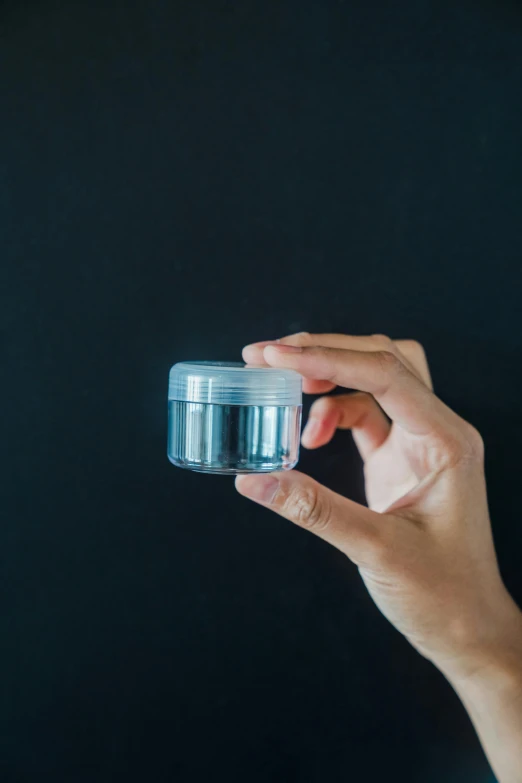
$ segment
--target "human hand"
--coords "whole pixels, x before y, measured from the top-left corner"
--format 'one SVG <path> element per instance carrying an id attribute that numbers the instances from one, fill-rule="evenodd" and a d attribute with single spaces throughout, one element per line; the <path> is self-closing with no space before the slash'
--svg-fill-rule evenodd
<path id="1" fill-rule="evenodd" d="M 314 449 L 330 441 L 337 427 L 351 429 L 364 463 L 368 508 L 340 496 L 299 472 L 237 476 L 237 490 L 335 545 L 357 565 L 368 590 L 381 611 L 421 653 L 432 661 L 455 683 L 490 665 L 500 646 L 513 652 L 519 649 L 522 623 L 520 612 L 505 589 L 498 570 L 489 521 L 483 463 L 483 442 L 478 432 L 434 395 L 423 348 L 413 341 L 394 341 L 382 336 L 311 335 L 303 333 L 276 341 L 247 346 L 242 353 L 246 362 L 294 369 L 303 375 L 305 392 L 325 393 L 337 385 L 361 391 L 357 393 L 318 399 L 313 405 L 302 438 L 304 446 Z"/>

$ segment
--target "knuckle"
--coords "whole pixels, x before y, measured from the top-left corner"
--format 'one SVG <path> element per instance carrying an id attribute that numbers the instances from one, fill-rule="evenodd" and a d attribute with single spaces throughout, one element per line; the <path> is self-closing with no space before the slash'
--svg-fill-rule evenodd
<path id="1" fill-rule="evenodd" d="M 429 365 L 424 347 L 420 342 L 412 339 L 395 341 L 395 345 L 400 357 L 405 361 L 406 366 L 410 368 L 413 372 L 428 388 L 432 389 L 432 383 L 430 374 Z"/>
<path id="2" fill-rule="evenodd" d="M 338 405 L 340 396 L 335 397 L 331 396 L 323 396 L 316 400 L 312 405 L 310 409 L 310 416 L 314 416 L 322 418 L 334 411 Z"/>
<path id="3" fill-rule="evenodd" d="M 458 433 L 446 433 L 440 433 L 434 436 L 430 452 L 430 461 L 440 469 L 445 469 L 457 466 L 461 461 L 465 459 L 465 449 L 463 445 L 463 440 Z"/>
<path id="4" fill-rule="evenodd" d="M 313 342 L 311 334 L 307 332 L 300 332 L 286 337 L 281 340 L 282 343 L 293 345 L 299 347 L 306 347 L 312 345 Z"/>
<path id="5" fill-rule="evenodd" d="M 404 341 L 405 345 L 407 345 L 412 351 L 412 352 L 416 353 L 420 356 L 425 357 L 425 350 L 423 346 L 418 340 L 409 339 Z"/>
<path id="6" fill-rule="evenodd" d="M 293 521 L 302 527 L 317 532 L 324 530 L 328 527 L 330 520 L 330 510 L 327 502 L 321 496 L 317 488 L 313 486 L 293 488 L 287 497 L 284 504 L 285 510 Z"/>
<path id="7" fill-rule="evenodd" d="M 419 341 L 412 339 L 398 340 L 396 343 L 397 348 L 406 352 L 408 356 L 410 356 L 414 363 L 423 363 L 427 365 L 427 358 L 425 350 L 423 346 Z"/>
<path id="8" fill-rule="evenodd" d="M 481 461 L 484 456 L 484 442 L 482 436 L 476 428 L 468 422 L 464 422 L 463 435 L 463 439 L 464 457 L 474 461 Z"/>
<path id="9" fill-rule="evenodd" d="M 375 360 L 378 366 L 378 368 L 385 378 L 387 378 L 395 376 L 404 369 L 404 366 L 400 360 L 393 352 L 385 350 L 380 350 L 375 353 Z"/>
<path id="10" fill-rule="evenodd" d="M 381 350 L 392 352 L 394 351 L 394 342 L 389 336 L 381 334 L 375 334 L 371 336 L 373 341 L 377 346 Z"/>
<path id="11" fill-rule="evenodd" d="M 464 465 L 481 463 L 484 458 L 484 443 L 480 434 L 472 425 L 465 421 L 461 420 L 458 428 L 450 433 L 446 433 L 440 444 L 440 458 L 443 465 L 447 467 L 455 467 Z"/>

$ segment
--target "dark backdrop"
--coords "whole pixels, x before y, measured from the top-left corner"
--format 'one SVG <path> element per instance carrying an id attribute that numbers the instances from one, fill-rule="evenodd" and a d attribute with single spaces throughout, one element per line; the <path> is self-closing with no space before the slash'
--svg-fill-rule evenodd
<path id="1" fill-rule="evenodd" d="M 522 6 L 516 2 L 345 0 L 212 0 L 109 2 L 4 2 L 0 3 L 0 287 L 2 434 L 0 773 L 2 783 L 209 780 L 291 783 L 487 781 L 489 770 L 464 711 L 442 677 L 413 651 L 375 610 L 353 567 L 337 551 L 235 494 L 231 479 L 186 473 L 171 466 L 165 457 L 167 372 L 180 359 L 237 359 L 243 343 L 304 329 L 414 337 L 425 343 L 439 394 L 480 428 L 486 439 L 491 508 L 502 571 L 517 599 L 522 599 L 520 499 L 520 297 L 522 246 Z M 304 454 L 300 467 L 340 491 L 362 499 L 361 469 L 347 433 L 318 454 Z"/>

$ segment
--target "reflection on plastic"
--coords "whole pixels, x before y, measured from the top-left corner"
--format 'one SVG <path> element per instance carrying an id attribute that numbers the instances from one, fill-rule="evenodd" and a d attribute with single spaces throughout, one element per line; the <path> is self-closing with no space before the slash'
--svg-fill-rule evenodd
<path id="1" fill-rule="evenodd" d="M 251 472 L 268 472 L 276 470 L 290 470 L 298 462 L 301 418 L 301 406 L 274 406 L 226 405 L 186 402 L 170 400 L 169 408 L 168 457 L 174 465 L 202 472 L 228 474 Z"/>

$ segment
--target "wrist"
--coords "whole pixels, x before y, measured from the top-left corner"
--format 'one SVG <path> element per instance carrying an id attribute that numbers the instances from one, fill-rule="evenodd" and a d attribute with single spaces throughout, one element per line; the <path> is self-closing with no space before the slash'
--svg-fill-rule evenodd
<path id="1" fill-rule="evenodd" d="M 458 666 L 450 665 L 441 668 L 459 697 L 471 720 L 498 780 L 507 783 L 521 783 L 520 771 L 522 767 L 522 746 L 520 740 L 522 736 L 522 613 L 510 599 L 497 603 L 498 614 L 483 623 L 480 643 L 475 646 L 473 653 L 467 656 L 467 661 L 461 658 Z M 484 635 L 484 629 L 489 629 L 489 633 Z"/>
<path id="2" fill-rule="evenodd" d="M 503 601 L 496 606 L 489 619 L 481 618 L 480 626 L 465 632 L 454 647 L 452 654 L 432 660 L 457 691 L 485 687 L 501 690 L 510 689 L 518 685 L 522 688 L 522 612 L 506 591 Z"/>

